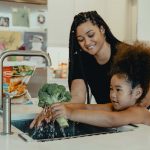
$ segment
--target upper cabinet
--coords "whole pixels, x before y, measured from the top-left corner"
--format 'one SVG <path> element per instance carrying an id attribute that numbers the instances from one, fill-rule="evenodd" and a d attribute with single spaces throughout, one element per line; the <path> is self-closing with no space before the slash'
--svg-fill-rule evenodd
<path id="1" fill-rule="evenodd" d="M 36 4 L 47 5 L 47 0 L 0 0 L 0 1 L 4 1 L 7 2 L 5 1 L 11 2 L 24 3 Z"/>

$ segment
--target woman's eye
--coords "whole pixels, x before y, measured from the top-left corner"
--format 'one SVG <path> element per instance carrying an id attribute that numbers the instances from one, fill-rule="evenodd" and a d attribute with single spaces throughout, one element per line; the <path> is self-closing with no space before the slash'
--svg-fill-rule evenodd
<path id="1" fill-rule="evenodd" d="M 112 89 L 114 88 L 110 87 L 110 91 L 114 90 Z"/>
<path id="2" fill-rule="evenodd" d="M 94 33 L 90 33 L 89 35 L 88 33 L 88 37 L 90 37 L 90 38 L 94 36 Z"/>
<path id="3" fill-rule="evenodd" d="M 85 39 L 82 38 L 77 38 L 78 42 L 81 42 Z"/>

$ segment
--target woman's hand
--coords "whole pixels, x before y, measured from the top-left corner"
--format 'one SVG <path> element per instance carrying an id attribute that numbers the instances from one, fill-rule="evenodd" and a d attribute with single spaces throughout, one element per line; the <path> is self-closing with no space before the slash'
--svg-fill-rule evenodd
<path id="1" fill-rule="evenodd" d="M 47 123 L 51 121 L 52 120 L 52 116 L 51 109 L 50 107 L 45 107 L 41 112 L 41 113 L 37 115 L 31 123 L 29 128 L 32 129 L 34 127 L 38 127 L 42 124 L 40 123 L 45 120 Z"/>
<path id="2" fill-rule="evenodd" d="M 138 105 L 137 106 L 133 106 L 127 109 L 128 111 L 129 109 L 130 118 L 132 118 L 132 120 L 131 120 L 133 124 L 143 124 L 150 125 L 150 114 L 149 110 L 142 106 Z"/>
<path id="3" fill-rule="evenodd" d="M 150 100 L 143 100 L 140 104 L 140 106 L 145 107 L 146 107 L 146 108 L 150 106 Z"/>
<path id="4" fill-rule="evenodd" d="M 68 107 L 66 107 L 68 106 L 62 103 L 56 103 L 52 105 L 51 108 L 53 119 L 54 120 L 55 120 L 60 117 L 65 117 L 63 118 L 69 119 L 71 115 L 72 109 Z"/>

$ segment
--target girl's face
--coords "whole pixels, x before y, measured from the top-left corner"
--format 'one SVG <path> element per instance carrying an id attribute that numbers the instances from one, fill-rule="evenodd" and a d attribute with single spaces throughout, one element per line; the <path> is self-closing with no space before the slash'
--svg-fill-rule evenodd
<path id="1" fill-rule="evenodd" d="M 132 89 L 131 84 L 129 81 L 128 82 L 125 76 L 113 75 L 111 79 L 110 90 L 110 98 L 112 103 L 115 110 L 122 110 L 127 108 L 135 104 L 137 99 L 138 98 L 139 98 L 137 94 L 138 94 L 137 88 Z"/>
<path id="2" fill-rule="evenodd" d="M 77 27 L 77 39 L 80 46 L 84 51 L 92 55 L 94 55 L 98 53 L 102 48 L 105 42 L 104 32 L 105 32 L 103 28 L 101 30 L 97 25 L 93 25 L 90 21 L 86 21 L 88 22 L 83 23 Z"/>

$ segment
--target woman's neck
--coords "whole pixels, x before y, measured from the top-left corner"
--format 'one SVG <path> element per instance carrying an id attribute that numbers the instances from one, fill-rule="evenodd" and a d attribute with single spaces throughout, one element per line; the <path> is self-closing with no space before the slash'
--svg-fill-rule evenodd
<path id="1" fill-rule="evenodd" d="M 94 56 L 98 63 L 98 64 L 102 65 L 106 64 L 109 60 L 111 55 L 111 48 L 109 43 L 105 42 L 103 45 L 103 46 L 99 52 Z"/>

